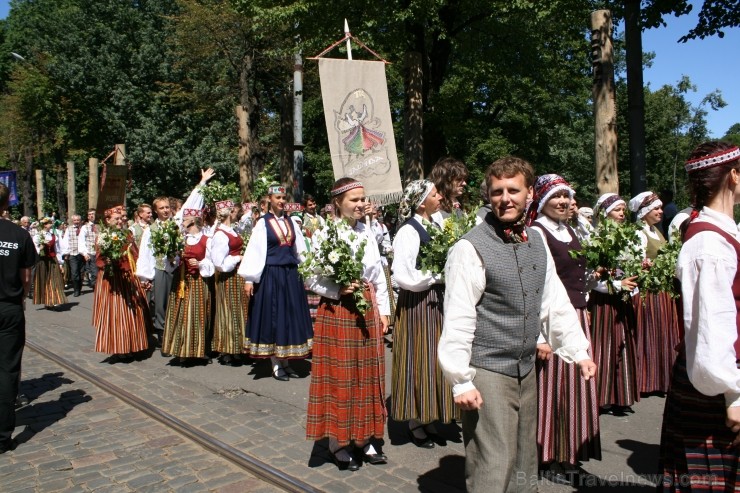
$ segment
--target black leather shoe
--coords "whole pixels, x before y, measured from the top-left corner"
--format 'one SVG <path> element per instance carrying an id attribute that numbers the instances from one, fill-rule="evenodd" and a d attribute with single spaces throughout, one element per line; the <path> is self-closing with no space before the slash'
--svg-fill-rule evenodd
<path id="1" fill-rule="evenodd" d="M 417 447 L 425 449 L 431 449 L 435 447 L 435 443 L 433 439 L 428 435 L 424 438 L 417 438 L 413 431 L 419 428 L 414 428 L 414 430 L 409 429 L 408 434 L 410 439 Z M 424 428 L 421 425 L 420 428 Z"/>
<path id="2" fill-rule="evenodd" d="M 329 451 L 331 457 L 333 461 L 337 466 L 339 470 L 347 470 L 353 472 L 360 470 L 360 464 L 351 453 L 349 453 L 349 449 L 346 446 L 342 449 L 337 450 L 347 450 L 350 455 L 350 461 L 342 461 L 338 459 L 334 452 Z"/>
<path id="3" fill-rule="evenodd" d="M 275 379 L 279 381 L 289 381 L 289 377 L 287 373 L 283 373 L 282 376 L 279 372 L 279 370 L 275 371 L 274 371 L 272 375 L 274 379 Z"/>
<path id="4" fill-rule="evenodd" d="M 8 451 L 16 450 L 18 443 L 15 439 L 10 439 L 3 442 L 5 443 L 0 444 L 0 454 L 2 454 Z"/>
<path id="5" fill-rule="evenodd" d="M 282 368 L 289 378 L 302 378 L 294 369 L 289 366 Z"/>
<path id="6" fill-rule="evenodd" d="M 357 447 L 356 450 L 359 457 L 362 461 L 373 465 L 386 464 L 388 459 L 386 455 L 380 452 L 377 452 L 373 454 L 368 454 L 364 452 L 364 448 Z"/>

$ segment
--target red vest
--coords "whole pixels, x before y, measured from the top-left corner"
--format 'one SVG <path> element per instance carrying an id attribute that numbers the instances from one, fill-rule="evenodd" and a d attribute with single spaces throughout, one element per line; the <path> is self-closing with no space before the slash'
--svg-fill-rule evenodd
<path id="1" fill-rule="evenodd" d="M 200 261 L 204 259 L 206 254 L 206 247 L 208 239 L 207 235 L 202 235 L 201 239 L 196 244 L 192 245 L 186 243 L 183 254 L 182 260 L 189 274 L 194 275 L 199 274 L 199 268 L 197 265 L 193 267 L 189 265 L 188 260 L 193 259 Z"/>
<path id="2" fill-rule="evenodd" d="M 56 240 L 56 235 L 52 234 L 51 236 L 51 240 L 44 244 L 44 247 L 43 245 L 45 255 L 51 258 L 55 258 L 56 256 L 55 246 Z"/>
<path id="3" fill-rule="evenodd" d="M 691 222 L 687 228 L 684 238 L 684 243 L 698 233 L 704 231 L 712 231 L 724 237 L 734 248 L 736 252 L 738 267 L 740 267 L 740 245 L 736 239 L 729 234 L 718 227 L 710 223 L 701 221 L 703 222 Z M 734 344 L 736 355 L 736 359 L 740 359 L 737 355 L 740 355 L 740 268 L 738 268 L 731 287 L 736 307 L 736 325 L 738 336 Z"/>
<path id="4" fill-rule="evenodd" d="M 243 241 L 241 237 L 237 234 L 233 235 L 222 228 L 218 228 L 217 231 L 221 231 L 227 236 L 228 240 L 229 252 L 229 256 L 240 256 L 242 252 L 243 245 Z"/>

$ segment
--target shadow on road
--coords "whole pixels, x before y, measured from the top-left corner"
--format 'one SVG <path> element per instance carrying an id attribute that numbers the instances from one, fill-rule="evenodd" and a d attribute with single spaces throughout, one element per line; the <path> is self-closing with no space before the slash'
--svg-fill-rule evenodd
<path id="1" fill-rule="evenodd" d="M 62 392 L 57 401 L 51 401 L 35 403 L 19 410 L 16 414 L 16 426 L 26 426 L 24 430 L 15 437 L 19 444 L 27 442 L 35 435 L 48 427 L 61 420 L 75 407 L 80 404 L 91 401 L 92 397 L 88 395 L 85 391 L 78 389 Z"/>
<path id="2" fill-rule="evenodd" d="M 633 452 L 627 460 L 627 464 L 636 474 L 643 475 L 652 475 L 658 473 L 659 444 L 649 444 L 629 439 L 623 440 L 617 440 L 617 445 L 624 449 Z"/>
<path id="3" fill-rule="evenodd" d="M 457 455 L 448 455 L 440 459 L 438 467 L 428 471 L 417 478 L 419 491 L 424 492 L 466 492 L 465 479 L 465 460 L 463 456 Z"/>
<path id="4" fill-rule="evenodd" d="M 73 380 L 65 377 L 63 372 L 58 372 L 54 373 L 47 373 L 40 377 L 21 381 L 20 388 L 20 394 L 26 395 L 31 401 L 35 400 L 45 393 L 56 389 L 64 385 L 73 383 Z"/>

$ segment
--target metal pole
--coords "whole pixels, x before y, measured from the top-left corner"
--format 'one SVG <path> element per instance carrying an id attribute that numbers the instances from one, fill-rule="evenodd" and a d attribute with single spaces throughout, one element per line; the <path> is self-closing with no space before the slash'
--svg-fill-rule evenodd
<path id="1" fill-rule="evenodd" d="M 295 202 L 301 202 L 303 197 L 303 166 L 304 160 L 302 136 L 303 78 L 303 66 L 301 54 L 297 53 L 295 56 L 294 75 L 294 96 L 293 100 L 294 108 L 293 128 L 294 140 L 294 185 L 293 194 Z"/>

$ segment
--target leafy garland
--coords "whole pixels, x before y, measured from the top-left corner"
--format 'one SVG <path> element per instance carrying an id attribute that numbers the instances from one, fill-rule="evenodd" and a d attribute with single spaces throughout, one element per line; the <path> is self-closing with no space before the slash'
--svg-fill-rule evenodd
<path id="1" fill-rule="evenodd" d="M 361 314 L 365 315 L 370 308 L 370 303 L 364 298 L 364 283 L 362 279 L 364 270 L 363 261 L 365 250 L 367 243 L 367 238 L 363 238 L 360 242 L 356 252 L 352 252 L 352 246 L 359 237 L 344 219 L 340 221 L 327 221 L 326 227 L 322 231 L 320 246 L 315 250 L 308 253 L 305 260 L 298 269 L 304 278 L 318 275 L 331 280 L 342 287 L 349 285 L 354 282 L 360 282 L 362 287 L 354 291 L 353 295 L 356 306 Z"/>
<path id="2" fill-rule="evenodd" d="M 236 204 L 240 204 L 241 200 L 240 190 L 236 184 L 232 183 L 224 185 L 217 181 L 213 181 L 202 187 L 201 192 L 203 196 L 205 204 L 211 206 L 216 202 L 224 200 L 232 200 Z"/>
<path id="3" fill-rule="evenodd" d="M 37 241 L 39 245 L 39 249 L 38 253 L 40 257 L 46 257 L 47 243 L 45 235 L 45 232 L 42 228 L 37 234 Z"/>
<path id="4" fill-rule="evenodd" d="M 638 227 L 634 224 L 629 222 L 619 223 L 608 218 L 602 218 L 598 226 L 590 237 L 581 242 L 582 247 L 581 251 L 571 250 L 569 253 L 572 258 L 583 257 L 586 261 L 587 267 L 594 270 L 605 269 L 600 278 L 607 282 L 609 293 L 613 294 L 613 286 L 610 280 L 617 280 L 639 274 L 642 270 L 642 255 L 637 235 Z"/>
<path id="5" fill-rule="evenodd" d="M 465 234 L 476 225 L 476 213 L 479 207 L 475 207 L 460 217 L 454 214 L 445 219 L 442 229 L 435 227 L 429 222 L 425 220 L 423 223 L 430 237 L 430 241 L 420 247 L 419 255 L 422 273 L 443 274 L 444 268 L 450 248 Z"/>
<path id="6" fill-rule="evenodd" d="M 665 244 L 660 248 L 655 259 L 651 261 L 647 259 L 643 262 L 643 268 L 638 275 L 638 283 L 643 297 L 648 293 L 659 293 L 664 292 L 669 294 L 673 298 L 677 298 L 680 294 L 675 283 L 675 276 L 676 266 L 682 243 L 679 231 L 674 231 L 673 241 Z"/>

